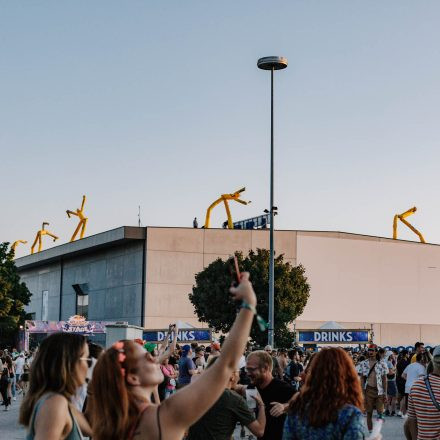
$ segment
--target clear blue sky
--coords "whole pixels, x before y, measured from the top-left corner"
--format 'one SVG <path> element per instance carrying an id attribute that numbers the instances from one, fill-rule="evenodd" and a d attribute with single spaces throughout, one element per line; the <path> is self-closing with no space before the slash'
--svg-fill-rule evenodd
<path id="1" fill-rule="evenodd" d="M 392 216 L 415 205 L 420 209 L 410 220 L 425 234 L 428 242 L 440 243 L 440 204 L 439 199 L 440 3 L 436 1 L 221 1 L 43 1 L 33 2 L 18 1 L 0 2 L 0 136 L 1 196 L 0 241 L 32 240 L 43 219 L 50 222 L 50 229 L 61 237 L 59 244 L 68 240 L 77 222 L 66 217 L 65 210 L 78 208 L 83 193 L 87 195 L 88 235 L 137 222 L 137 206 L 141 204 L 143 225 L 190 226 L 195 215 L 202 224 L 207 206 L 220 194 L 247 186 L 244 198 L 252 200 L 251 206 L 232 205 L 234 221 L 262 213 L 269 201 L 269 98 L 270 74 L 256 69 L 258 57 L 281 54 L 289 59 L 289 69 L 276 73 L 275 96 L 276 204 L 279 208 L 276 227 L 286 229 L 336 230 L 391 237 Z M 213 226 L 220 226 L 225 217 L 222 207 L 213 213 Z M 401 227 L 401 238 L 416 238 Z M 45 248 L 54 245 L 47 239 Z M 28 253 L 23 247 L 18 254 Z"/>

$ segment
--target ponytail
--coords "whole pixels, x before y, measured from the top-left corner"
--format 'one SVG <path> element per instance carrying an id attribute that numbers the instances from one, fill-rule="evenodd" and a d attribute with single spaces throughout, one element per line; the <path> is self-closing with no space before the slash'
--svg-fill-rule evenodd
<path id="1" fill-rule="evenodd" d="M 91 389 L 90 398 L 90 406 L 91 422 L 94 440 L 118 440 L 127 438 L 128 433 L 136 421 L 137 415 L 137 410 L 136 403 L 127 386 L 125 376 L 125 371 L 129 371 L 126 366 L 130 364 L 132 348 L 130 341 L 124 341 L 121 345 L 111 347 L 100 356 L 94 369 L 91 383 L 89 388 Z M 122 351 L 125 356 L 120 356 Z"/>

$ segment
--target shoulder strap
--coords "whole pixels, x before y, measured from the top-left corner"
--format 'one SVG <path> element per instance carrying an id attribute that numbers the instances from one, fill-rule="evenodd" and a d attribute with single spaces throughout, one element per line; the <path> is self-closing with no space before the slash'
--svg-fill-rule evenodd
<path id="1" fill-rule="evenodd" d="M 72 420 L 72 429 L 71 433 L 75 431 L 75 429 L 78 435 L 77 437 L 79 440 L 83 440 L 84 438 L 81 430 L 76 419 L 71 410 L 70 403 L 68 406 L 68 410 Z"/>
<path id="2" fill-rule="evenodd" d="M 128 440 L 132 440 L 132 439 L 134 436 L 136 429 L 138 426 L 142 415 L 145 411 L 150 405 L 146 404 L 145 404 L 139 412 L 135 422 L 133 425 L 133 426 L 129 433 Z"/>
<path id="3" fill-rule="evenodd" d="M 368 374 L 367 376 L 367 380 L 374 369 L 377 363 L 377 360 L 370 369 Z"/>
<path id="4" fill-rule="evenodd" d="M 431 399 L 435 407 L 440 411 L 440 405 L 436 400 L 430 384 L 428 375 L 427 377 L 426 375 L 424 378 L 424 381 Z"/>

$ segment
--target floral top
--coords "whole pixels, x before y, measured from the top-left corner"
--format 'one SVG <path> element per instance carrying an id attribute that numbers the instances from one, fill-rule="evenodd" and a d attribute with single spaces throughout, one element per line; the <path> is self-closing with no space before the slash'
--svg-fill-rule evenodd
<path id="1" fill-rule="evenodd" d="M 381 360 L 376 362 L 375 368 L 377 387 L 379 396 L 385 394 L 382 381 L 383 376 L 387 375 L 389 370 L 385 361 Z M 370 370 L 369 360 L 367 359 L 359 364 L 360 375 L 364 377 L 366 381 Z"/>
<path id="2" fill-rule="evenodd" d="M 336 422 L 331 422 L 324 426 L 318 428 L 309 426 L 307 419 L 300 419 L 297 414 L 289 414 L 286 419 L 284 427 L 283 440 L 362 440 L 366 437 L 364 436 L 365 428 L 361 411 L 356 407 L 352 405 L 345 405 L 338 413 Z"/>

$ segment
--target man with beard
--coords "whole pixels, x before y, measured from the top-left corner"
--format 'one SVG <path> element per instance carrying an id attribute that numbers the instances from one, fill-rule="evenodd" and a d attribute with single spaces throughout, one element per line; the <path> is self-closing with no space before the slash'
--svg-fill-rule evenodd
<path id="1" fill-rule="evenodd" d="M 265 405 L 266 415 L 266 425 L 264 434 L 259 440 L 281 440 L 282 438 L 285 419 L 285 414 L 279 415 L 276 403 L 284 404 L 288 402 L 295 392 L 294 388 L 285 382 L 273 377 L 272 372 L 273 365 L 271 355 L 264 351 L 254 351 L 249 354 L 246 360 L 246 371 L 252 385 L 256 387 Z M 235 390 L 245 396 L 246 386 L 242 386 L 238 385 Z"/>
<path id="2" fill-rule="evenodd" d="M 371 343 L 368 347 L 368 359 L 362 362 L 360 370 L 365 399 L 365 407 L 367 415 L 367 426 L 370 433 L 373 427 L 372 417 L 374 409 L 376 409 L 379 419 L 383 419 L 384 405 L 386 401 L 387 391 L 387 381 L 388 367 L 384 360 L 377 356 L 377 346 Z"/>

